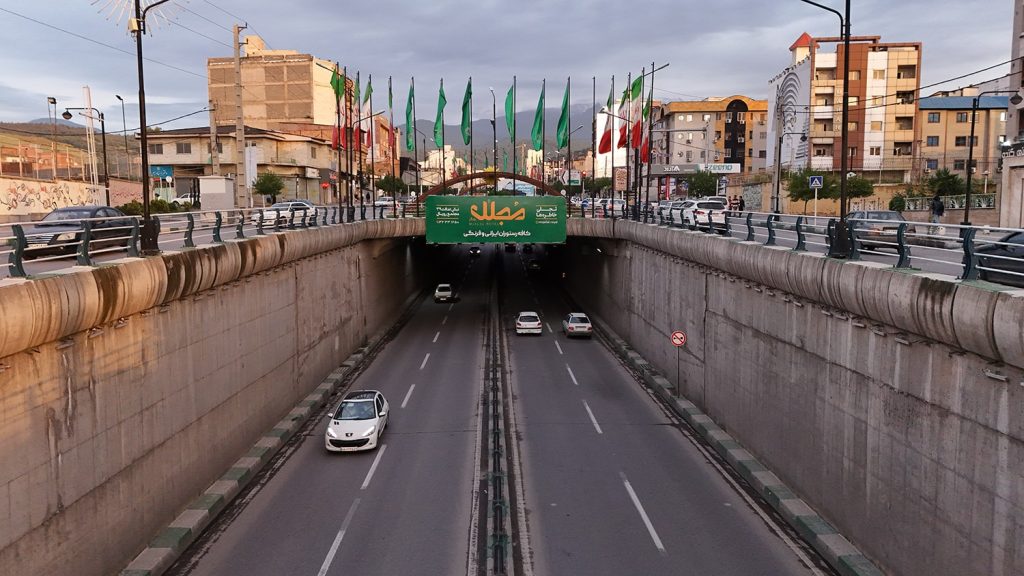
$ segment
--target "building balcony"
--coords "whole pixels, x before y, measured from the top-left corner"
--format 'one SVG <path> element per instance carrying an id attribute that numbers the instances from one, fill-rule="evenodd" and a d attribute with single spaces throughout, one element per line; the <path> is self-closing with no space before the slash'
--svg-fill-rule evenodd
<path id="1" fill-rule="evenodd" d="M 815 156 L 810 158 L 810 168 L 813 170 L 818 170 L 829 171 L 833 170 L 833 156 Z"/>
<path id="2" fill-rule="evenodd" d="M 816 120 L 820 119 L 833 120 L 835 116 L 835 107 L 831 105 L 826 106 L 820 105 L 815 105 L 812 107 L 813 113 L 813 119 Z"/>

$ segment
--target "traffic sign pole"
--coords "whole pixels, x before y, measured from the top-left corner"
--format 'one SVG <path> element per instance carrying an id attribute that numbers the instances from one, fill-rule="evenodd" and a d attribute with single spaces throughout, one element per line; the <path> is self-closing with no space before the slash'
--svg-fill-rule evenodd
<path id="1" fill-rule="evenodd" d="M 677 330 L 672 333 L 670 337 L 670 341 L 676 349 L 677 363 L 677 375 L 675 385 L 675 393 L 676 397 L 681 396 L 680 390 L 682 386 L 681 373 L 681 350 L 687 341 L 687 337 L 685 333 Z"/>

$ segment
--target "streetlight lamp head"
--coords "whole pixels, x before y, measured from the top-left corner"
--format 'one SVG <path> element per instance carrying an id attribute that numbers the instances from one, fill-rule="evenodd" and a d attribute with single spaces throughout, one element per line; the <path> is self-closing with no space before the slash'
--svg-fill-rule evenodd
<path id="1" fill-rule="evenodd" d="M 69 120 L 73 117 L 72 113 L 67 110 L 65 110 L 61 115 L 65 120 Z"/>
<path id="2" fill-rule="evenodd" d="M 57 101 L 55 97 L 47 97 L 47 100 L 48 104 L 56 105 Z"/>
<path id="3" fill-rule="evenodd" d="M 119 95 L 115 95 L 116 99 L 123 102 L 123 98 Z"/>
<path id="4" fill-rule="evenodd" d="M 1024 99 L 1019 93 L 1016 93 L 1011 96 L 1009 100 L 1011 104 L 1015 105 L 1015 106 L 1021 103 Z"/>
<path id="5" fill-rule="evenodd" d="M 807 140 L 807 135 L 805 134 L 801 134 L 800 139 L 801 142 L 806 142 Z"/>

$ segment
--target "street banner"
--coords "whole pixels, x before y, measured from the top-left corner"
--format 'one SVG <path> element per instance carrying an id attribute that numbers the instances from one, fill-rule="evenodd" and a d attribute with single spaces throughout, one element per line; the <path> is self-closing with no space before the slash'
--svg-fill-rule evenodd
<path id="1" fill-rule="evenodd" d="M 564 243 L 566 238 L 566 206 L 564 198 L 556 196 L 435 196 L 426 198 L 426 239 L 428 243 L 445 244 L 471 242 L 496 243 Z"/>

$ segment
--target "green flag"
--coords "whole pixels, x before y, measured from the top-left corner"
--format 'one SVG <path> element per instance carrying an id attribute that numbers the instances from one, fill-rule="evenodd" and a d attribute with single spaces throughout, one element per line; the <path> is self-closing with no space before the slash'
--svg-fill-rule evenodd
<path id="1" fill-rule="evenodd" d="M 368 81 L 364 97 L 363 98 L 363 103 L 365 104 L 369 103 L 371 98 L 373 89 L 372 86 L 372 77 Z"/>
<path id="2" fill-rule="evenodd" d="M 406 134 L 406 147 L 408 151 L 413 151 L 415 147 L 415 143 L 414 94 L 414 84 L 411 82 L 408 95 L 406 113 L 406 124 L 405 128 Z"/>
<path id="3" fill-rule="evenodd" d="M 514 123 L 515 113 L 515 83 L 508 90 L 505 101 L 505 117 L 507 129 L 508 132 L 512 141 L 513 147 L 515 144 L 515 127 Z"/>
<path id="4" fill-rule="evenodd" d="M 489 167 L 489 157 L 485 156 L 484 169 L 490 168 Z"/>
<path id="5" fill-rule="evenodd" d="M 443 78 L 440 84 L 438 99 L 437 112 L 434 127 L 434 139 L 435 143 L 438 147 L 443 149 L 444 143 L 444 130 L 443 119 L 444 109 L 446 105 L 446 99 L 443 87 Z"/>
<path id="6" fill-rule="evenodd" d="M 361 96 L 360 79 L 358 71 L 357 73 L 357 77 L 354 89 L 354 99 L 357 109 L 361 100 Z"/>
<path id="7" fill-rule="evenodd" d="M 556 137 L 556 144 L 558 148 L 566 147 L 568 143 L 569 129 L 569 108 L 570 86 L 568 79 L 563 99 L 561 111 L 557 126 Z"/>
<path id="8" fill-rule="evenodd" d="M 335 93 L 337 98 L 342 98 L 344 93 L 344 89 L 345 81 L 343 76 L 339 74 L 337 68 L 335 68 L 332 73 L 332 75 L 330 83 Z"/>
<path id="9" fill-rule="evenodd" d="M 544 142 L 544 117 L 546 82 L 542 82 L 542 87 L 534 120 L 531 135 L 532 145 L 534 150 L 542 150 Z"/>
<path id="10" fill-rule="evenodd" d="M 467 83 L 466 89 L 462 106 L 462 112 L 461 131 L 464 144 L 468 145 L 471 141 L 472 135 L 472 79 L 470 78 Z"/>
<path id="11" fill-rule="evenodd" d="M 507 151 L 504 150 L 502 151 L 503 155 L 503 166 L 502 171 L 504 172 L 508 172 L 508 156 Z"/>

